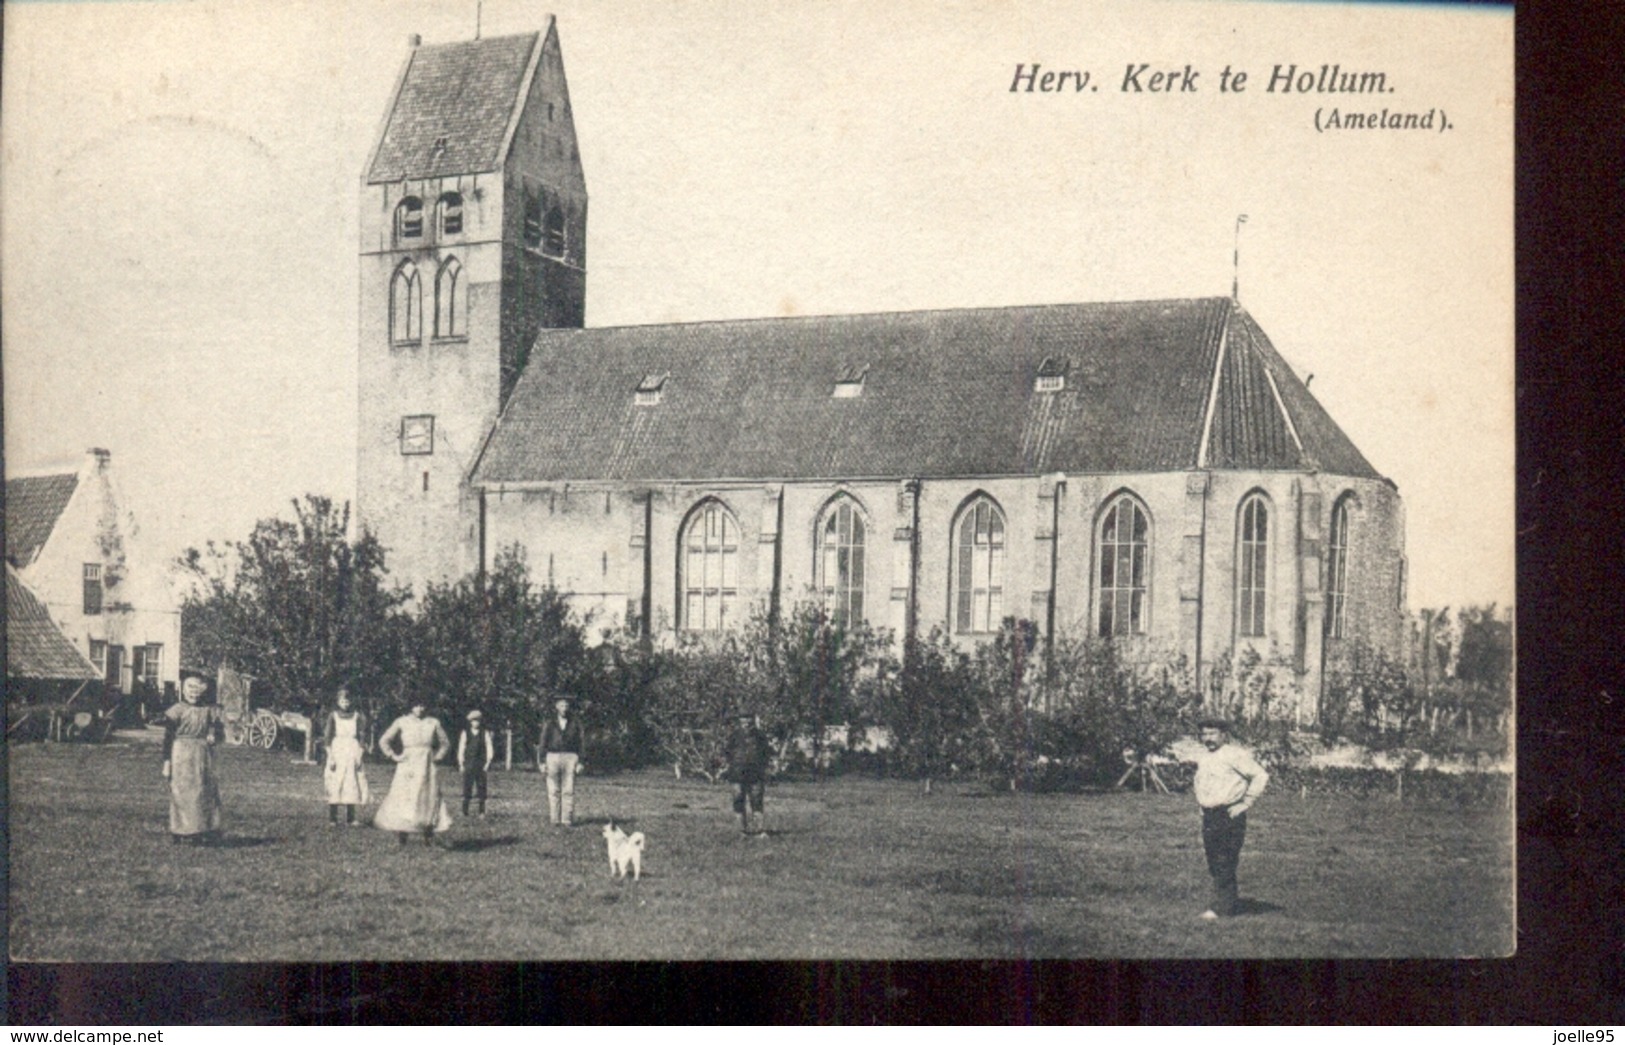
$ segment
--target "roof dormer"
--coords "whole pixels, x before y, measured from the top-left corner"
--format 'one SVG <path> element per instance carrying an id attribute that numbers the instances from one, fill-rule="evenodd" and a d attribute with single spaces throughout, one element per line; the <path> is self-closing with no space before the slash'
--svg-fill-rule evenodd
<path id="1" fill-rule="evenodd" d="M 862 394 L 865 377 L 869 368 L 868 364 L 851 364 L 842 368 L 837 375 L 832 392 L 832 398 L 843 399 L 857 398 Z"/>
<path id="2" fill-rule="evenodd" d="M 1047 357 L 1041 362 L 1035 377 L 1034 391 L 1038 393 L 1052 393 L 1064 390 L 1066 386 L 1066 377 L 1069 366 L 1069 360 Z"/>

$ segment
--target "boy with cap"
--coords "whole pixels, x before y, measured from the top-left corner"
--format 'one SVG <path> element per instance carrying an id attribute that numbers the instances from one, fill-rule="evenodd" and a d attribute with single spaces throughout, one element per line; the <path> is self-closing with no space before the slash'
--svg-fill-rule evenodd
<path id="1" fill-rule="evenodd" d="M 736 726 L 727 741 L 726 748 L 728 775 L 737 786 L 732 808 L 740 817 L 741 829 L 744 834 L 751 834 L 751 813 L 755 812 L 758 822 L 756 834 L 760 837 L 766 834 L 764 805 L 766 781 L 771 753 L 769 742 L 749 711 L 740 711 L 736 717 Z"/>
<path id="2" fill-rule="evenodd" d="M 490 733 L 484 729 L 482 712 L 476 709 L 467 714 L 468 725 L 460 734 L 457 752 L 459 768 L 462 775 L 462 813 L 465 818 L 469 815 L 471 800 L 477 792 L 479 819 L 485 819 L 487 795 L 487 774 L 494 757 L 494 746 Z"/>
<path id="3" fill-rule="evenodd" d="M 1200 916 L 1206 921 L 1231 916 L 1236 912 L 1238 895 L 1237 870 L 1246 828 L 1246 812 L 1263 792 L 1269 779 L 1268 774 L 1248 750 L 1230 741 L 1228 720 L 1208 716 L 1199 722 L 1200 740 L 1208 753 L 1199 758 L 1193 784 L 1193 791 L 1203 815 L 1202 837 L 1210 874 L 1213 880 L 1213 905 Z"/>

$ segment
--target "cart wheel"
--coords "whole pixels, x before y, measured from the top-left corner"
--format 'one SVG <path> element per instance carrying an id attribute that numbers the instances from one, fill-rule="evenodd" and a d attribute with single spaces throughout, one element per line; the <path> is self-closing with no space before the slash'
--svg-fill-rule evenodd
<path id="1" fill-rule="evenodd" d="M 267 750 L 273 747 L 278 731 L 277 720 L 271 714 L 262 712 L 256 715 L 250 727 L 250 733 L 249 742 L 253 745 Z"/>

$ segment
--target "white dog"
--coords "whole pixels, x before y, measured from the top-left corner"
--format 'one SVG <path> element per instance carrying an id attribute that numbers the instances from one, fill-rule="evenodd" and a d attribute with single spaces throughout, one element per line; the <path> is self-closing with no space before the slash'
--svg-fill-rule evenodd
<path id="1" fill-rule="evenodd" d="M 641 858 L 646 838 L 642 832 L 634 832 L 630 836 L 610 822 L 603 828 L 603 835 L 606 841 L 611 876 L 624 878 L 630 865 L 634 881 L 639 880 L 641 875 Z"/>

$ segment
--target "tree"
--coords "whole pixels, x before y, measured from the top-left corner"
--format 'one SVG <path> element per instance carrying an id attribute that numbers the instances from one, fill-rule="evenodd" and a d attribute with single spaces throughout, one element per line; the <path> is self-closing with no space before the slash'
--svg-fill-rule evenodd
<path id="1" fill-rule="evenodd" d="M 846 725 L 849 742 L 862 732 L 865 708 L 874 702 L 868 696 L 890 669 L 890 638 L 866 623 L 838 624 L 819 602 L 801 602 L 776 618 L 759 613 L 752 617 L 742 636 L 744 648 L 762 653 L 749 659 L 755 676 L 756 701 L 766 730 L 784 756 L 802 738 L 808 742 L 815 775 L 821 776 L 831 726 Z"/>
<path id="2" fill-rule="evenodd" d="M 647 717 L 660 750 L 679 777 L 685 772 L 701 775 L 713 784 L 718 781 L 725 770 L 726 726 L 729 716 L 742 712 L 763 713 L 759 678 L 754 676 L 750 658 L 737 636 L 730 634 L 711 642 L 689 638 L 675 651 L 651 651 L 624 661 L 648 684 Z"/>
<path id="3" fill-rule="evenodd" d="M 933 780 L 971 763 L 975 733 L 981 721 L 969 656 L 956 650 L 943 630 L 935 627 L 926 639 L 906 638 L 901 671 L 875 690 L 874 716 L 888 732 L 887 762 L 923 779 L 924 793 L 931 793 Z"/>
<path id="4" fill-rule="evenodd" d="M 408 593 L 386 583 L 385 549 L 369 534 L 349 538 L 350 509 L 324 497 L 308 495 L 293 504 L 294 519 L 260 519 L 246 541 L 188 549 L 177 564 L 192 585 L 182 609 L 185 658 L 212 671 L 226 662 L 264 682 L 282 700 L 312 714 L 340 685 L 350 685 L 361 702 L 372 706 L 398 686 L 405 621 L 400 612 Z"/>
<path id="5" fill-rule="evenodd" d="M 1495 604 L 1463 608 L 1458 614 L 1457 623 L 1461 635 L 1455 675 L 1465 690 L 1464 699 L 1468 736 L 1473 736 L 1475 711 L 1480 718 L 1498 723 L 1510 709 L 1512 694 L 1513 640 L 1510 613 L 1498 616 Z M 1505 736 L 1505 728 L 1497 728 L 1497 732 Z"/>
<path id="6" fill-rule="evenodd" d="M 1165 754 L 1171 742 L 1187 732 L 1186 714 L 1197 702 L 1193 676 L 1187 660 L 1180 654 L 1161 662 L 1131 662 L 1124 659 L 1116 643 L 1091 636 L 1074 638 L 1062 635 L 1055 638 L 1041 702 L 1051 710 L 1045 744 L 1046 755 L 1071 761 L 1086 760 L 1103 781 L 1122 772 L 1124 767 L 1147 767 L 1149 756 Z"/>
<path id="7" fill-rule="evenodd" d="M 971 689 L 978 703 L 980 726 L 976 736 L 981 749 L 980 768 L 1007 781 L 1011 790 L 1018 789 L 1038 762 L 1039 751 L 1031 700 L 1030 673 L 1035 666 L 1032 659 L 1039 631 L 1033 621 L 1006 617 L 993 641 L 978 646 L 971 660 L 974 683 Z"/>
<path id="8" fill-rule="evenodd" d="M 538 587 L 532 582 L 521 550 L 512 546 L 499 552 L 490 570 L 447 584 L 431 584 L 422 596 L 411 628 L 411 684 L 448 711 L 477 708 L 527 735 L 538 728 L 556 696 L 561 693 L 591 699 L 602 686 L 600 658 L 588 647 L 584 625 L 574 617 L 566 597 L 552 587 Z"/>

